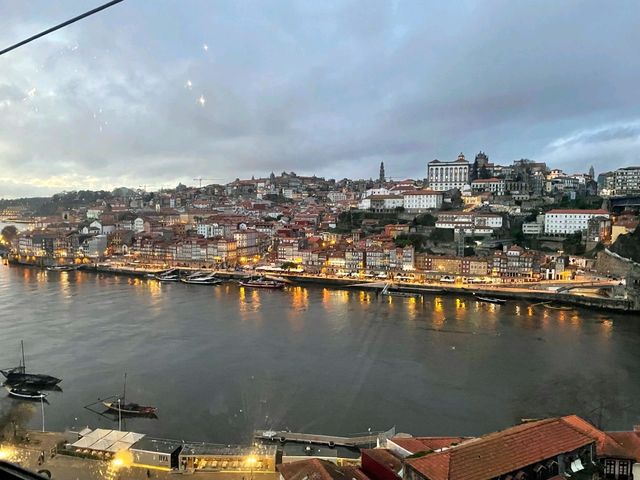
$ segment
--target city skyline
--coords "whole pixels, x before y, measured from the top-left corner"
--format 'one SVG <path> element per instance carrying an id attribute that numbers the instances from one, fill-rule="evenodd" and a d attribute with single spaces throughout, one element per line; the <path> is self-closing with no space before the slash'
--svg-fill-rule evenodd
<path id="1" fill-rule="evenodd" d="M 640 69 L 633 45 L 638 43 L 637 12 L 630 1 L 608 5 L 605 16 L 600 3 L 528 5 L 466 3 L 454 6 L 416 3 L 359 2 L 306 5 L 297 2 L 249 4 L 195 2 L 142 4 L 127 2 L 1 57 L 0 62 L 0 197 L 47 195 L 63 190 L 172 185 L 199 177 L 220 178 L 215 183 L 284 171 L 335 178 L 375 178 L 382 160 L 390 177 L 424 178 L 427 163 L 435 158 L 452 161 L 462 150 L 470 161 L 479 150 L 486 151 L 493 163 L 508 163 L 524 157 L 572 172 L 586 171 L 592 163 L 598 172 L 638 163 L 640 123 L 635 105 L 639 95 L 633 81 Z M 4 47 L 86 9 L 82 2 L 68 1 L 52 5 L 40 1 L 32 9 L 20 4 L 7 4 L 0 22 L 0 42 Z"/>

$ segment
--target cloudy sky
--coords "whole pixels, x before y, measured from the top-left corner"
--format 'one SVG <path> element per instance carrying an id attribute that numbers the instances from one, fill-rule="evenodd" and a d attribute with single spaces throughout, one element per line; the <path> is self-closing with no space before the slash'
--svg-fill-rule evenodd
<path id="1" fill-rule="evenodd" d="M 0 57 L 0 198 L 53 193 L 64 189 L 173 186 L 179 181 L 193 184 L 194 176 L 224 180 L 284 171 L 338 178 L 377 176 L 379 162 L 384 160 L 388 176 L 422 178 L 427 160 L 453 158 L 462 150 L 470 159 L 481 149 L 496 163 L 509 163 L 522 157 L 544 161 L 573 173 L 595 166 L 597 172 L 640 162 L 640 7 L 636 0 L 622 1 L 414 1 L 154 0 L 127 0 L 116 6 Z M 0 49 L 100 4 L 102 0 L 21 1 L 0 0 Z"/>

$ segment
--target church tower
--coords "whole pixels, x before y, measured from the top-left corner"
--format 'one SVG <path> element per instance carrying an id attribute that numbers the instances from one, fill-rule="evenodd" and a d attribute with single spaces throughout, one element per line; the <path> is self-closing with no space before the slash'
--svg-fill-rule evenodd
<path id="1" fill-rule="evenodd" d="M 379 180 L 380 186 L 382 186 L 384 184 L 385 180 L 385 173 L 384 164 L 382 161 L 380 165 Z"/>

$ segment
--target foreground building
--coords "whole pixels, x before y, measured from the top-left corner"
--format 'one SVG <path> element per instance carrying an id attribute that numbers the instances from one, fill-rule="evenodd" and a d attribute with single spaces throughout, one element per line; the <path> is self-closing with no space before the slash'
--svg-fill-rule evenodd
<path id="1" fill-rule="evenodd" d="M 525 423 L 474 439 L 447 439 L 419 452 L 409 447 L 404 450 L 412 454 L 404 459 L 404 480 L 500 480 L 551 479 L 571 478 L 578 479 L 632 479 L 640 453 L 640 441 L 637 432 L 603 432 L 577 416 L 546 419 Z M 391 444 L 395 449 L 407 439 L 391 439 Z"/>

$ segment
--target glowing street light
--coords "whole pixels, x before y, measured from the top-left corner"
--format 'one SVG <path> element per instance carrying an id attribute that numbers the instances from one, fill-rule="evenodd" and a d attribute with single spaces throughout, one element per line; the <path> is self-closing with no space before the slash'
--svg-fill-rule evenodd
<path id="1" fill-rule="evenodd" d="M 256 464 L 257 460 L 254 456 L 250 456 L 249 458 L 248 456 L 247 462 L 250 466 L 250 480 L 253 480 L 253 473 L 254 465 Z"/>

